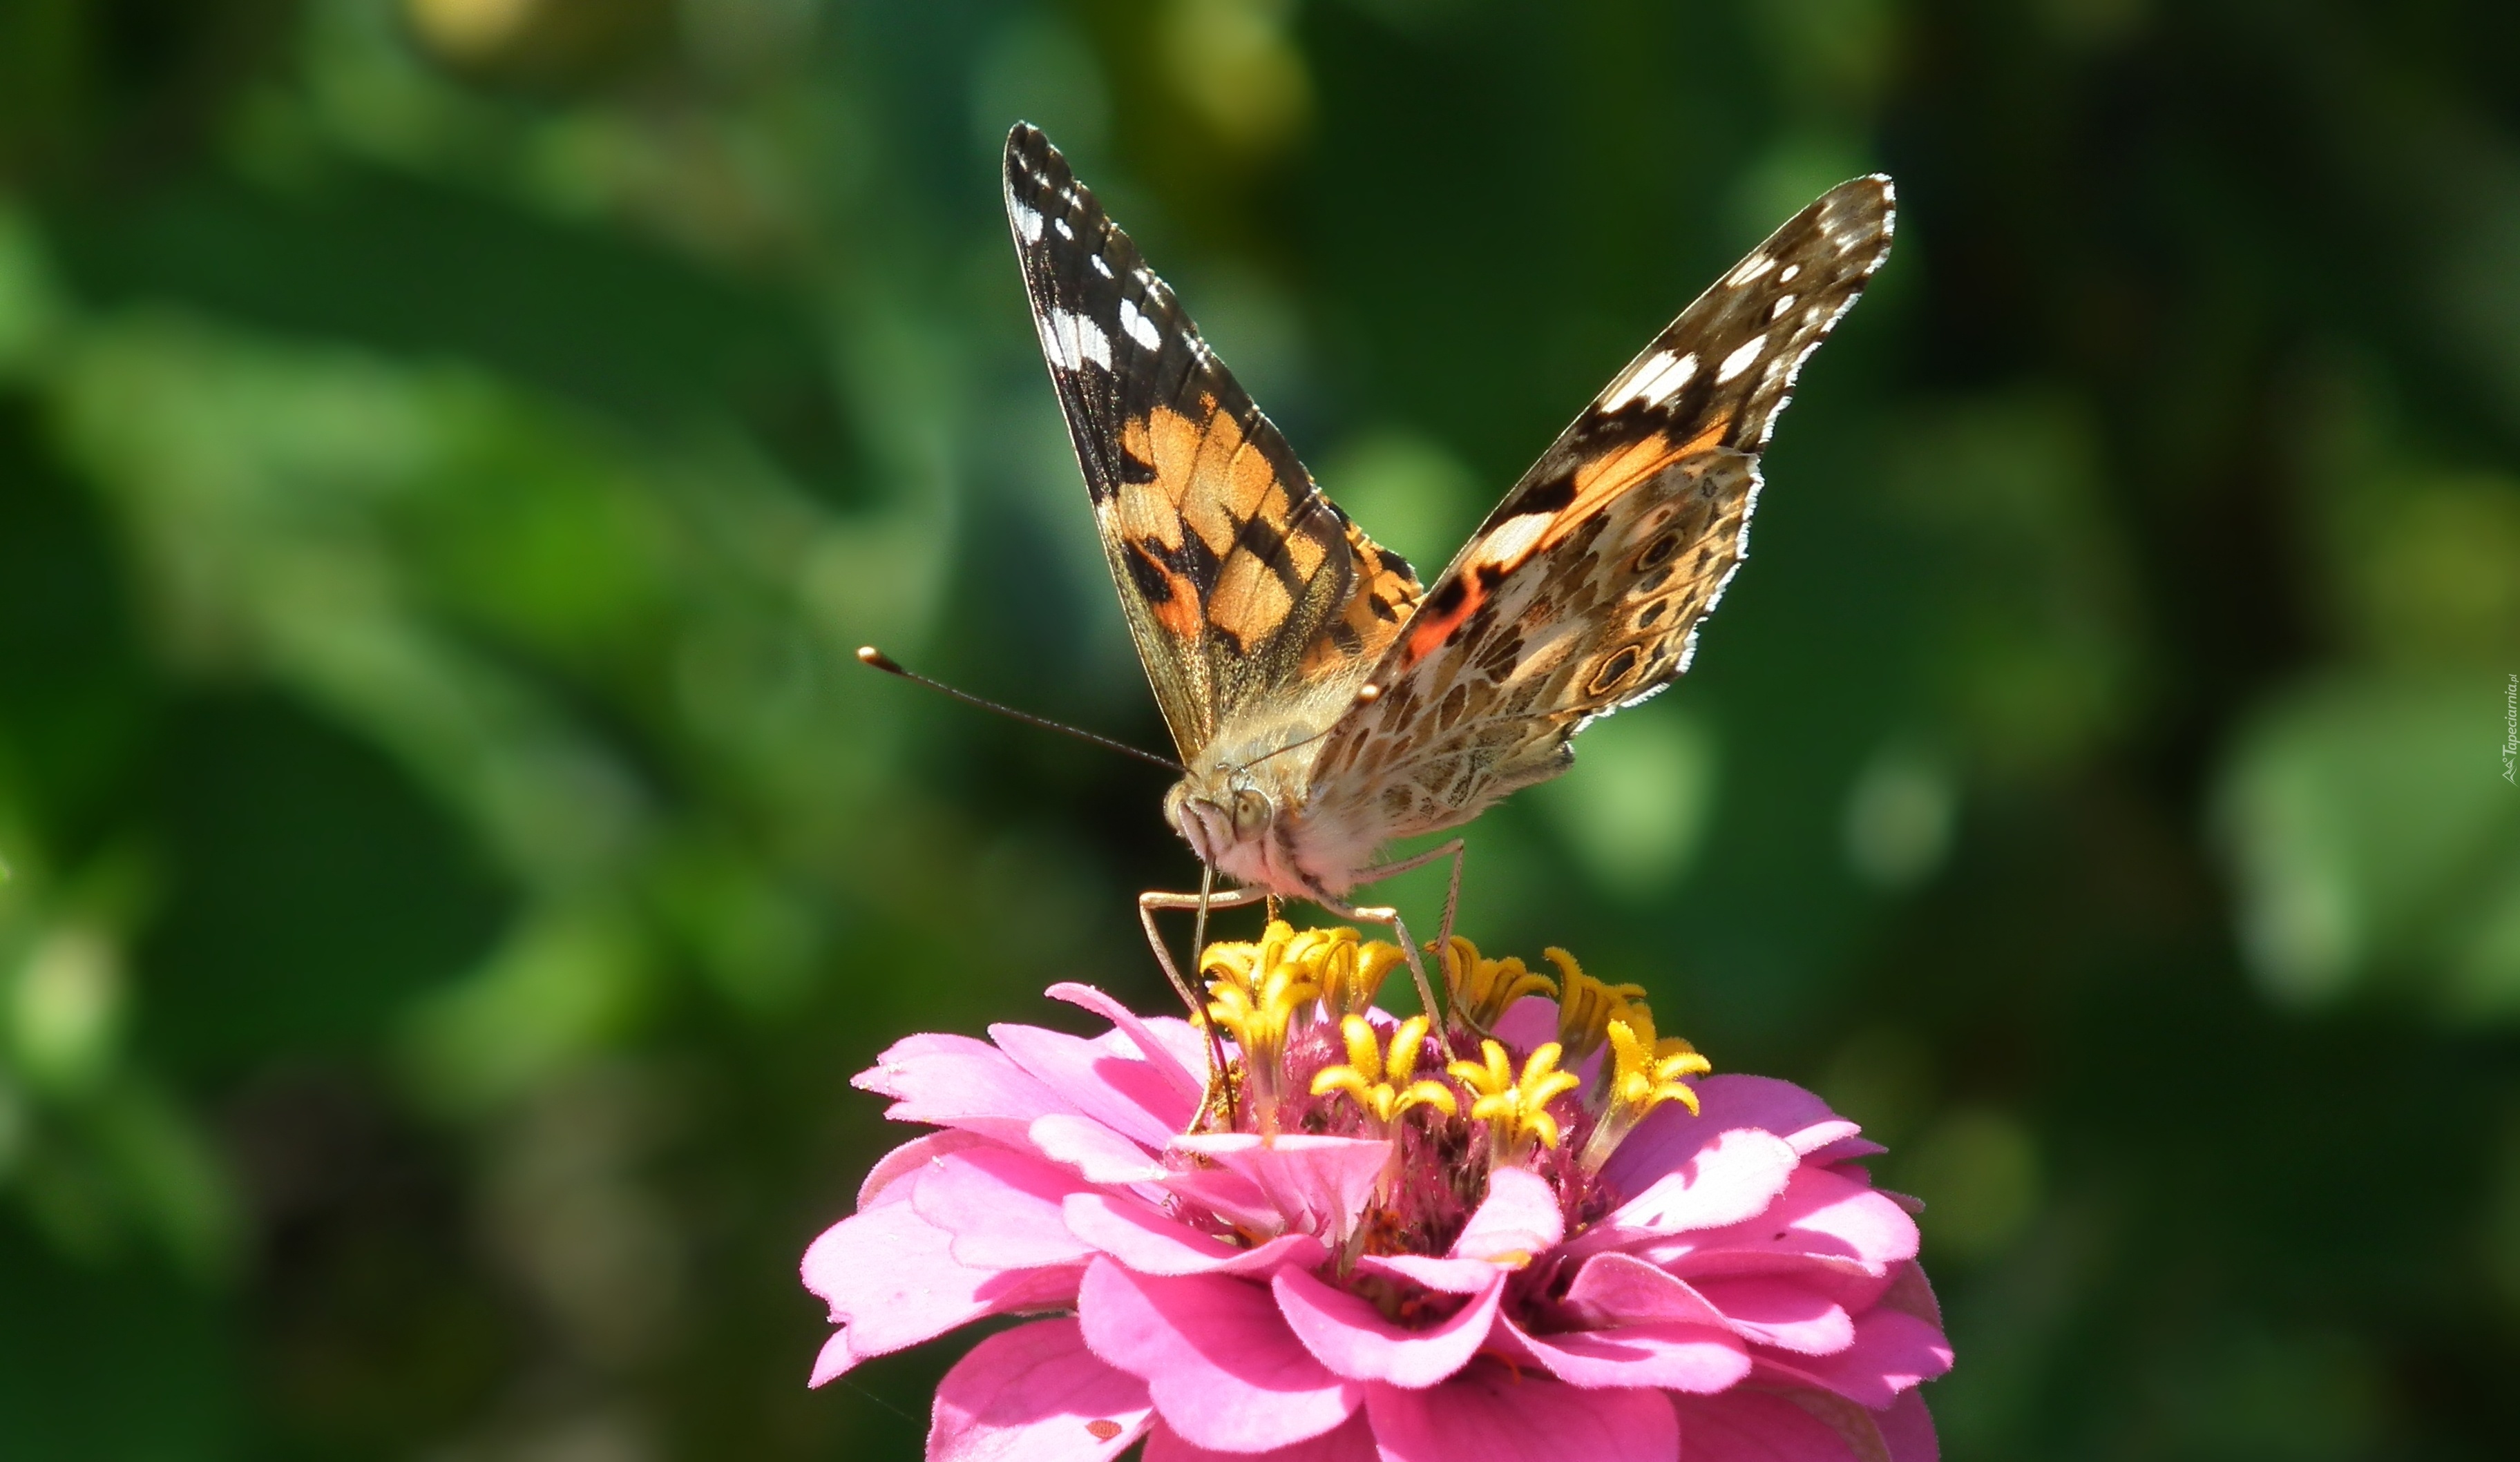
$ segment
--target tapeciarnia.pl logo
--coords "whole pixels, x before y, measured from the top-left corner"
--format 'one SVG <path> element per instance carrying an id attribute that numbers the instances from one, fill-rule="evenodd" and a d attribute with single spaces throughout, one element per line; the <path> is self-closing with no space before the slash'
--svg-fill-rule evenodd
<path id="1" fill-rule="evenodd" d="M 2502 777 L 2508 782 L 2520 787 L 2520 778 L 2515 778 L 2515 768 L 2520 768 L 2520 672 L 2508 676 L 2506 681 L 2505 709 L 2506 736 L 2501 746 Z"/>

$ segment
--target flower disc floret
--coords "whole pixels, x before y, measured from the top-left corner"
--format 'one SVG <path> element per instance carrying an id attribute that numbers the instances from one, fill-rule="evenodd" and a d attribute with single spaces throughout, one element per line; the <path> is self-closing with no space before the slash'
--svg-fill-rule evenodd
<path id="1" fill-rule="evenodd" d="M 1598 1171 L 1642 1119 L 1665 1102 L 1675 1102 L 1693 1116 L 1700 1115 L 1700 1099 L 1684 1079 L 1708 1075 L 1712 1065 L 1685 1041 L 1673 1039 L 1655 1047 L 1649 1023 L 1641 1038 L 1627 1020 L 1613 1019 L 1606 1025 L 1612 1059 L 1598 1085 L 1603 1094 L 1602 1109 L 1586 1142 L 1585 1165 Z"/>
<path id="2" fill-rule="evenodd" d="M 1610 1020 L 1620 1018 L 1629 1004 L 1642 1002 L 1646 995 L 1642 987 L 1634 984 L 1610 985 L 1585 973 L 1573 955 L 1563 949 L 1550 947 L 1543 955 L 1558 968 L 1558 1038 L 1567 1061 L 1580 1063 L 1602 1046 Z"/>
<path id="3" fill-rule="evenodd" d="M 1449 1073 L 1474 1094 L 1469 1116 L 1486 1125 L 1490 1140 L 1490 1163 L 1495 1168 L 1514 1167 L 1528 1160 L 1535 1146 L 1555 1149 L 1561 1133 L 1560 1125 L 1549 1109 L 1552 1100 L 1581 1086 L 1580 1078 L 1555 1068 L 1563 1050 L 1556 1041 L 1542 1044 L 1527 1057 L 1517 1078 L 1504 1045 L 1494 1039 L 1481 1042 L 1482 1061 L 1453 1061 Z"/>
<path id="4" fill-rule="evenodd" d="M 1363 940 L 1356 929 L 1342 926 L 1305 933 L 1322 937 L 1317 944 L 1290 948 L 1289 958 L 1303 960 L 1314 983 L 1318 986 L 1324 1011 L 1334 1016 L 1361 1015 L 1372 1008 L 1375 997 L 1391 973 L 1406 963 L 1405 952 L 1389 942 Z"/>
<path id="5" fill-rule="evenodd" d="M 1493 1033 L 1499 1021 L 1513 1004 L 1526 997 L 1552 998 L 1557 992 L 1547 976 L 1531 972 L 1519 957 L 1492 960 L 1483 958 L 1470 939 L 1455 935 L 1441 953 L 1451 1017 L 1457 1029 L 1473 1040 L 1482 1040 Z"/>
<path id="6" fill-rule="evenodd" d="M 1340 1091 L 1353 1099 L 1370 1120 L 1375 1133 L 1386 1133 L 1393 1123 L 1412 1108 L 1425 1107 L 1451 1118 L 1459 1113 L 1453 1091 L 1439 1081 L 1411 1079 L 1426 1042 L 1429 1024 L 1423 1016 L 1409 1017 L 1392 1034 L 1386 1057 L 1371 1021 L 1353 1013 L 1342 1018 L 1341 1031 L 1348 1058 L 1345 1063 L 1325 1067 L 1313 1075 L 1310 1090 L 1316 1097 Z"/>
<path id="7" fill-rule="evenodd" d="M 1241 1055 L 1242 1091 L 1265 1130 L 1274 1124 L 1282 1088 L 1280 1080 L 1289 1035 L 1309 1020 L 1322 992 L 1317 975 L 1333 943 L 1309 930 L 1300 936 L 1282 921 L 1272 920 L 1255 944 L 1217 943 L 1203 953 L 1199 968 L 1212 996 L 1205 1015 L 1232 1036 Z"/>

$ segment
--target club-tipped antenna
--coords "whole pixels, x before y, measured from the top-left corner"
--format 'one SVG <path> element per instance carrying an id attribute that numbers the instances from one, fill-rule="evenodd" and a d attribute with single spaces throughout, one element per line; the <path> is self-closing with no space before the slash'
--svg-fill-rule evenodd
<path id="1" fill-rule="evenodd" d="M 1187 770 L 1176 762 L 1118 740 L 1007 706 L 965 691 L 908 669 L 873 645 L 863 645 L 855 652 L 859 661 L 869 667 L 922 686 L 974 707 L 1042 729 L 1071 736 L 1165 769 L 1179 775 L 1187 775 Z"/>

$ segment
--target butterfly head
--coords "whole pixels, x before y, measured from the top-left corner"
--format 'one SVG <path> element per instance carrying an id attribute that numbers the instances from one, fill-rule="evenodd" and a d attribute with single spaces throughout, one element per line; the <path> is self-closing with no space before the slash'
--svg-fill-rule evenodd
<path id="1" fill-rule="evenodd" d="M 1256 784 L 1248 770 L 1222 763 L 1203 773 L 1195 770 L 1173 787 L 1166 797 L 1166 817 L 1202 861 L 1222 871 L 1247 877 L 1244 868 L 1257 865 L 1276 816 L 1276 803 L 1268 792 Z"/>

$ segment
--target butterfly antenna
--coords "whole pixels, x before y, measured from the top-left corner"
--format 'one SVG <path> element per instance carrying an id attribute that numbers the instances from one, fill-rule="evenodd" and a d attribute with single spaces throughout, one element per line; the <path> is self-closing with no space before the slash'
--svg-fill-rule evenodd
<path id="1" fill-rule="evenodd" d="M 961 702 L 1045 730 L 1065 734 L 1186 775 L 1188 770 L 1178 763 L 1121 741 L 982 698 L 909 670 L 873 645 L 863 645 L 855 652 L 861 664 L 935 690 Z"/>

